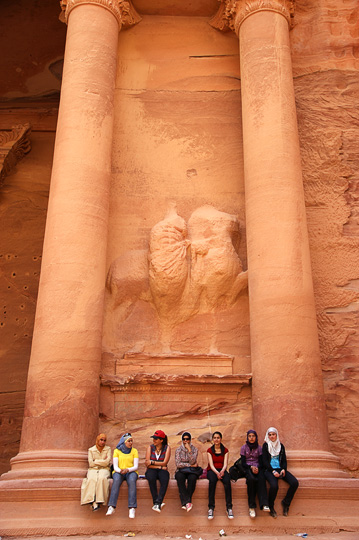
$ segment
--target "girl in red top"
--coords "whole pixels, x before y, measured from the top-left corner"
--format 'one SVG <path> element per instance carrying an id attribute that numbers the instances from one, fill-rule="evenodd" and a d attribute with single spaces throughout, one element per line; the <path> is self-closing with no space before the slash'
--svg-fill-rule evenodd
<path id="1" fill-rule="evenodd" d="M 228 450 L 222 443 L 222 434 L 218 431 L 213 433 L 212 439 L 213 445 L 207 451 L 208 462 L 207 473 L 207 477 L 209 481 L 209 502 L 208 519 L 213 519 L 214 515 L 215 501 L 215 493 L 217 481 L 221 480 L 224 486 L 227 512 L 228 519 L 233 519 L 232 502 L 231 485 L 229 473 L 227 471 L 228 461 L 229 455 Z"/>

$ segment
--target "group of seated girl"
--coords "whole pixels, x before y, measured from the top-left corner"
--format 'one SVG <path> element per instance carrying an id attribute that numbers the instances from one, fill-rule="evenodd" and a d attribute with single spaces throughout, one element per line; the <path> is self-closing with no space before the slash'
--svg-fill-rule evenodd
<path id="1" fill-rule="evenodd" d="M 235 473 L 233 465 L 228 473 L 229 452 L 222 442 L 222 434 L 218 431 L 214 432 L 212 438 L 212 446 L 207 450 L 208 464 L 205 474 L 198 464 L 198 450 L 191 442 L 191 433 L 183 432 L 181 445 L 176 449 L 175 456 L 176 469 L 175 478 L 177 482 L 182 509 L 188 512 L 192 510 L 192 498 L 198 478 L 206 476 L 208 480 L 208 519 L 213 519 L 215 506 L 215 493 L 218 480 L 223 483 L 228 518 L 233 519 L 231 483 L 241 476 L 246 478 L 249 512 L 251 518 L 256 517 L 256 495 L 261 510 L 269 512 L 272 517 L 277 518 L 274 504 L 278 489 L 278 480 L 282 479 L 289 485 L 286 495 L 282 501 L 283 515 L 287 516 L 290 505 L 298 486 L 298 480 L 288 471 L 284 445 L 280 442 L 277 429 L 272 427 L 267 430 L 263 447 L 259 446 L 257 433 L 253 430 L 247 431 L 247 439 L 240 451 L 241 474 Z M 82 484 L 81 493 L 81 504 L 90 504 L 94 512 L 102 505 L 108 504 L 107 515 L 115 513 L 121 483 L 126 480 L 128 487 L 128 498 L 129 518 L 134 518 L 137 505 L 137 492 L 136 487 L 139 461 L 138 452 L 133 446 L 133 439 L 130 433 L 126 433 L 121 438 L 113 454 L 113 469 L 112 476 L 113 482 L 109 499 L 109 486 L 111 455 L 111 449 L 106 444 L 106 436 L 102 434 L 98 435 L 95 445 L 88 450 L 89 467 L 87 475 Z M 145 476 L 148 482 L 153 502 L 152 510 L 160 513 L 164 505 L 164 500 L 170 477 L 168 469 L 171 451 L 166 434 L 161 430 L 157 430 L 151 437 L 153 441 L 146 450 L 145 462 L 146 468 Z M 267 493 L 266 480 L 270 486 Z"/>

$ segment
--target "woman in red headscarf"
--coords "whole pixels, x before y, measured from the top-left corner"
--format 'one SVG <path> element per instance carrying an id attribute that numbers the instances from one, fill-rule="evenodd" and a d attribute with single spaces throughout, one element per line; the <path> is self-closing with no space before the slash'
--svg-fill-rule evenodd
<path id="1" fill-rule="evenodd" d="M 111 458 L 111 448 L 106 445 L 106 435 L 102 433 L 97 436 L 95 445 L 88 449 L 88 454 L 89 468 L 87 473 L 87 477 L 83 480 L 81 488 L 81 505 L 87 504 L 91 504 L 93 511 L 98 510 L 101 504 L 106 504 L 108 499 L 109 491 L 110 464 Z"/>
<path id="2" fill-rule="evenodd" d="M 162 430 L 158 430 L 150 437 L 153 439 L 153 443 L 146 449 L 145 463 L 147 470 L 145 474 L 148 481 L 153 501 L 152 509 L 157 512 L 161 512 L 161 509 L 164 505 L 163 500 L 168 486 L 169 478 L 169 474 L 167 466 L 171 455 L 171 449 L 168 443 L 167 437 Z M 157 489 L 157 480 L 159 480 L 160 486 L 159 492 Z"/>

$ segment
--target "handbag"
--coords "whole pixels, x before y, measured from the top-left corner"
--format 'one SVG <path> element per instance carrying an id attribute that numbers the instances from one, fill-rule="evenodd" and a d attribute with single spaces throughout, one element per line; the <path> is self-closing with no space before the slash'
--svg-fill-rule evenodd
<path id="1" fill-rule="evenodd" d="M 195 474 L 199 477 L 203 474 L 203 470 L 202 467 L 198 466 L 196 467 L 186 467 L 178 469 L 180 471 L 187 474 Z"/>
<path id="2" fill-rule="evenodd" d="M 242 464 L 241 459 L 241 457 L 236 460 L 236 461 L 232 467 L 230 467 L 229 472 L 231 479 L 231 480 L 236 481 L 240 478 L 242 478 L 246 477 L 246 471 Z"/>

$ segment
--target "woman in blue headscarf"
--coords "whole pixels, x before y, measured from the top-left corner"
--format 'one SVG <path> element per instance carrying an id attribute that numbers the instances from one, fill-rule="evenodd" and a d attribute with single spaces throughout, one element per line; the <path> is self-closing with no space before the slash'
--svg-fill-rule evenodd
<path id="1" fill-rule="evenodd" d="M 248 495 L 249 517 L 254 518 L 257 516 L 255 511 L 256 505 L 255 499 L 257 494 L 259 502 L 260 509 L 269 513 L 270 510 L 268 502 L 262 459 L 262 448 L 258 443 L 258 437 L 256 431 L 250 429 L 247 433 L 247 439 L 245 444 L 241 448 L 241 463 L 246 473 L 247 495 Z"/>
<path id="2" fill-rule="evenodd" d="M 135 508 L 137 508 L 137 487 L 136 489 L 138 462 L 139 462 L 138 451 L 133 446 L 133 440 L 130 433 L 126 433 L 121 438 L 113 454 L 113 466 L 114 470 L 113 475 L 113 483 L 110 496 L 108 510 L 106 515 L 114 514 L 118 498 L 120 487 L 123 481 L 126 480 L 128 487 L 128 496 L 129 518 L 135 518 Z"/>

